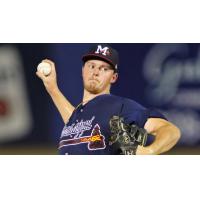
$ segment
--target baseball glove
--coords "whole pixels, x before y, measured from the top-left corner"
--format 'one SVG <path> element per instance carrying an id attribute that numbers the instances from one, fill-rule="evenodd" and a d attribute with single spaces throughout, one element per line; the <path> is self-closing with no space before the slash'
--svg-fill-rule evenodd
<path id="1" fill-rule="evenodd" d="M 137 125 L 133 124 L 127 124 L 125 123 L 123 118 L 118 116 L 114 116 L 109 120 L 111 134 L 110 138 L 109 143 L 117 154 L 131 155 L 135 155 L 138 145 L 144 146 L 146 144 L 148 132 L 143 128 L 139 128 Z"/>

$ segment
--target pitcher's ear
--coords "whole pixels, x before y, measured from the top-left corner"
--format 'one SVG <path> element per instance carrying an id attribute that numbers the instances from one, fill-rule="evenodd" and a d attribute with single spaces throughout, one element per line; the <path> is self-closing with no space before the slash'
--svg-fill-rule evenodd
<path id="1" fill-rule="evenodd" d="M 118 73 L 114 73 L 113 75 L 110 83 L 112 84 L 116 82 L 118 78 Z"/>

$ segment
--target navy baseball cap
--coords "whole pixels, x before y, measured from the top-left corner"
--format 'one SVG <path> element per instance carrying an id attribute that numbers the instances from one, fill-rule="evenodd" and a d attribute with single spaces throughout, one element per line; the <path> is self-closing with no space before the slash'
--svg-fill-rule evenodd
<path id="1" fill-rule="evenodd" d="M 112 66 L 115 71 L 117 71 L 118 67 L 119 59 L 118 52 L 114 49 L 108 45 L 106 44 L 94 44 L 84 56 L 83 54 L 82 61 L 85 62 L 89 60 L 94 59 L 95 59 L 104 61 L 108 63 Z"/>

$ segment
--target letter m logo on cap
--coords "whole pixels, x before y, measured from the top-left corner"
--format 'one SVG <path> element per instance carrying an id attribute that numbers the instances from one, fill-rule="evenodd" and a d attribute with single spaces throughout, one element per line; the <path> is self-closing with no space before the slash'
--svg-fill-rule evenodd
<path id="1" fill-rule="evenodd" d="M 96 49 L 95 53 L 104 55 L 105 57 L 108 53 L 109 55 L 109 48 L 107 47 L 102 48 L 102 46 L 100 45 L 98 45 L 97 50 Z"/>

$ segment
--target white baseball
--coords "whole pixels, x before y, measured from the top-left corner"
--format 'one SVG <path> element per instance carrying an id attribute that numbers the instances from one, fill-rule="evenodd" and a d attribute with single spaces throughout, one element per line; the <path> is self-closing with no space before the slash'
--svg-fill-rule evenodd
<path id="1" fill-rule="evenodd" d="M 46 62 L 42 62 L 38 65 L 37 70 L 41 72 L 46 76 L 48 76 L 51 72 L 51 65 L 48 63 Z"/>

